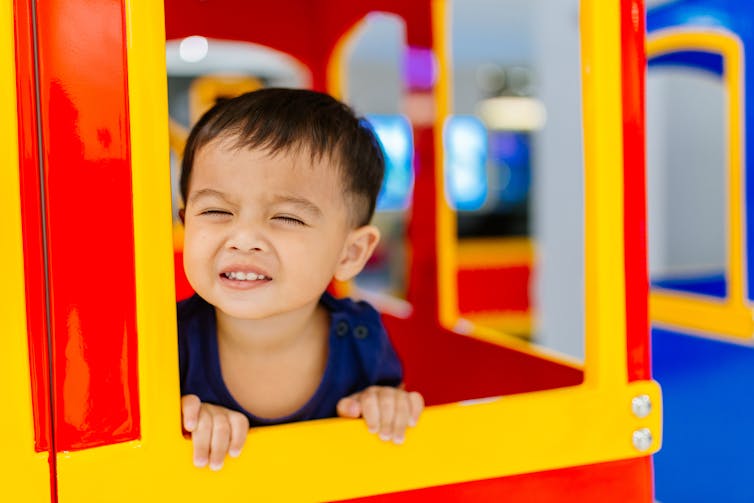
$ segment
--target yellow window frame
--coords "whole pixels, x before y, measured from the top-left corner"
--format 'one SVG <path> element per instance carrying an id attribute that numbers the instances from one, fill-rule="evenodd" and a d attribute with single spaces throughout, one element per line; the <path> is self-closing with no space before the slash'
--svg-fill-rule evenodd
<path id="1" fill-rule="evenodd" d="M 743 205 L 743 48 L 741 40 L 733 33 L 723 29 L 678 27 L 659 30 L 647 38 L 646 49 L 648 58 L 685 50 L 696 50 L 720 54 L 723 59 L 723 84 L 727 99 L 726 122 L 728 156 L 726 160 L 727 188 L 727 218 L 728 226 L 726 268 L 727 296 L 723 299 L 653 287 L 650 293 L 650 316 L 653 323 L 718 334 L 749 340 L 754 334 L 754 323 L 751 310 L 746 301 L 746 287 L 744 279 Z"/>
<path id="2" fill-rule="evenodd" d="M 623 203 L 619 1 L 582 0 L 582 37 L 584 114 L 586 179 L 586 359 L 584 383 L 579 386 L 511 396 L 478 403 L 430 406 L 402 446 L 389 445 L 370 435 L 362 421 L 331 419 L 253 429 L 241 457 L 229 460 L 220 472 L 193 468 L 190 442 L 181 435 L 172 257 L 170 191 L 168 169 L 168 117 L 165 90 L 164 23 L 162 3 L 126 0 L 129 96 L 133 175 L 141 440 L 58 454 L 59 501 L 162 501 L 242 498 L 257 501 L 318 501 L 339 499 L 646 456 L 660 448 L 660 389 L 653 381 L 626 382 L 625 288 L 623 278 Z M 438 189 L 438 213 L 441 217 L 438 250 L 442 276 L 440 294 L 444 322 L 450 326 L 458 319 L 454 294 L 455 258 L 444 244 L 455 238 L 449 209 Z M 438 117 L 448 114 L 447 2 L 432 0 L 435 46 L 440 64 L 439 88 L 435 93 Z M 640 394 L 649 396 L 653 410 L 642 418 L 631 412 L 631 400 Z M 647 428 L 653 437 L 645 451 L 632 445 L 633 433 Z M 442 141 L 437 141 L 437 162 L 442 164 Z"/>

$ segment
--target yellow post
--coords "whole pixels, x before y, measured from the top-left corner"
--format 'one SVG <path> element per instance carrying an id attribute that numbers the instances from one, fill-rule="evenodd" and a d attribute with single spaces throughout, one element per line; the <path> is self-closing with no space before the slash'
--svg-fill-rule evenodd
<path id="1" fill-rule="evenodd" d="M 582 92 L 585 192 L 585 298 L 586 352 L 585 385 L 602 388 L 625 385 L 627 378 L 623 213 L 624 201 L 623 178 L 620 1 L 592 1 L 581 3 Z"/>

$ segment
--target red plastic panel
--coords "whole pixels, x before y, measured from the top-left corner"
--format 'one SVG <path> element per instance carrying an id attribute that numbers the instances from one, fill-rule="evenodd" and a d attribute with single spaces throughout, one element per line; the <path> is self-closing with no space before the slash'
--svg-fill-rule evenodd
<path id="1" fill-rule="evenodd" d="M 459 270 L 457 275 L 458 287 L 458 300 L 460 314 L 493 312 L 503 314 L 507 312 L 524 313 L 528 312 L 530 307 L 529 287 L 530 283 L 531 269 L 528 265 L 513 266 L 484 269 L 465 269 Z"/>
<path id="2" fill-rule="evenodd" d="M 78 449 L 139 438 L 132 200 L 130 170 L 124 6 L 120 0 L 49 0 L 37 3 L 40 97 L 48 251 L 49 284 L 52 316 L 55 442 L 57 451 Z"/>
<path id="3" fill-rule="evenodd" d="M 428 320 L 415 316 L 409 319 L 402 319 L 383 313 L 383 321 L 405 368 L 405 381 L 407 388 L 421 392 L 428 405 L 433 405 L 471 399 L 535 391 L 577 385 L 583 382 L 583 374 L 580 370 L 452 332 Z"/>
<path id="4" fill-rule="evenodd" d="M 25 275 L 27 323 L 32 389 L 32 400 L 34 409 L 35 449 L 40 452 L 50 449 L 51 426 L 49 404 L 49 368 L 46 311 L 45 304 L 41 199 L 35 96 L 33 32 L 30 0 L 15 0 L 14 5 L 15 20 L 16 78 L 19 137 L 19 159 Z"/>
<path id="5" fill-rule="evenodd" d="M 652 468 L 651 457 L 640 458 L 501 478 L 482 480 L 348 500 L 350 502 L 372 503 L 383 502 L 399 503 L 436 502 L 467 502 L 482 503 L 486 502 L 539 503 L 573 502 L 584 503 L 603 503 L 607 501 L 625 503 L 650 503 L 654 501 L 652 483 Z"/>
<path id="6" fill-rule="evenodd" d="M 648 300 L 649 284 L 648 286 L 645 193 L 645 143 L 644 139 L 645 121 L 645 97 L 644 90 L 646 59 L 644 45 L 644 0 L 621 0 L 622 74 L 624 178 L 624 219 L 627 355 L 627 368 L 629 381 L 650 379 Z"/>
<path id="7" fill-rule="evenodd" d="M 414 126 L 413 131 L 415 156 L 414 165 L 415 180 L 411 206 L 412 215 L 407 227 L 407 232 L 410 249 L 409 275 L 406 296 L 414 311 L 413 316 L 427 322 L 436 324 L 439 317 L 438 272 L 436 244 L 437 240 L 436 207 L 435 199 L 436 189 L 436 176 L 442 176 L 441 167 L 436 167 L 434 149 L 435 133 L 431 127 Z"/>
<path id="8" fill-rule="evenodd" d="M 247 0 L 216 0 L 209 2 L 202 0 L 165 0 L 166 34 L 168 40 L 197 35 L 221 39 L 252 42 L 270 47 L 293 56 L 311 69 L 313 77 L 313 88 L 322 91 L 326 89 L 326 67 L 332 51 L 340 37 L 369 12 L 378 11 L 396 14 L 404 19 L 407 27 L 407 46 L 431 47 L 431 0 L 398 1 L 394 0 L 329 0 L 325 2 L 312 2 L 308 0 L 282 0 L 263 2 L 251 2 Z"/>

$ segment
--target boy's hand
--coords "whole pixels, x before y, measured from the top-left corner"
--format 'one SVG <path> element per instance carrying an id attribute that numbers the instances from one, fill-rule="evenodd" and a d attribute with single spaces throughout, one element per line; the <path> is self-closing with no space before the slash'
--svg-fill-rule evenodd
<path id="1" fill-rule="evenodd" d="M 185 395 L 181 399 L 183 422 L 184 429 L 191 433 L 193 445 L 193 455 L 194 465 L 200 468 L 206 466 L 208 462 L 211 470 L 218 470 L 222 467 L 226 454 L 236 458 L 240 453 L 248 433 L 249 423 L 245 415 L 223 407 L 207 403 L 202 403 L 196 395 Z"/>
<path id="2" fill-rule="evenodd" d="M 397 444 L 403 443 L 407 426 L 415 426 L 424 407 L 424 400 L 418 392 L 408 392 L 399 388 L 380 386 L 372 386 L 360 392 L 341 399 L 336 406 L 339 417 L 356 418 L 363 416 L 371 433 L 379 433 L 380 438 L 385 441 L 392 441 Z"/>

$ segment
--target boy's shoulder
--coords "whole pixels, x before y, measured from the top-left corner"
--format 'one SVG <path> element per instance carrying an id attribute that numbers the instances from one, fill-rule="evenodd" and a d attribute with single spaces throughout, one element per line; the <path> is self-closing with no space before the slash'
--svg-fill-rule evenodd
<path id="1" fill-rule="evenodd" d="M 402 366 L 389 337 L 383 325 L 380 313 L 369 302 L 347 298 L 336 298 L 326 292 L 321 299 L 321 303 L 330 311 L 332 344 L 331 349 L 335 348 L 336 358 L 346 374 L 363 376 L 363 382 L 352 391 L 372 385 L 397 386 L 402 382 L 403 375 Z"/>

